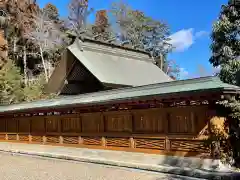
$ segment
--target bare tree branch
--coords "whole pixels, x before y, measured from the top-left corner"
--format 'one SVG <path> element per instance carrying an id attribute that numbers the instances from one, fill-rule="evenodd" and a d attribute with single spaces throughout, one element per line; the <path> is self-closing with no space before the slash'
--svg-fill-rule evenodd
<path id="1" fill-rule="evenodd" d="M 69 14 L 68 18 L 67 27 L 73 31 L 77 36 L 78 37 L 80 37 L 82 34 L 79 33 L 83 31 L 86 29 L 86 23 L 88 15 L 93 12 L 93 9 L 88 10 L 88 0 L 71 0 L 69 4 Z"/>
<path id="2" fill-rule="evenodd" d="M 49 73 L 48 74 L 49 69 L 50 68 L 46 66 L 46 61 L 44 57 L 43 53 L 47 52 L 47 53 L 54 49 L 59 45 L 63 45 L 64 41 L 64 35 L 53 21 L 49 19 L 48 14 L 41 10 L 42 11 L 38 11 L 36 15 L 34 15 L 33 20 L 33 22 L 30 28 L 26 31 L 25 30 L 24 36 L 25 38 L 31 41 L 38 46 L 39 51 L 42 61 L 42 63 L 44 70 L 46 81 L 48 81 Z"/>

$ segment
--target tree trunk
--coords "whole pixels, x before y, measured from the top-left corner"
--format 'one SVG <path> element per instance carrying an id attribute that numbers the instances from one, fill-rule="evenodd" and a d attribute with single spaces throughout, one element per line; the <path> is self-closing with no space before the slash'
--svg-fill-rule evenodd
<path id="1" fill-rule="evenodd" d="M 26 52 L 26 48 L 24 45 L 23 54 L 24 52 L 23 57 L 24 71 L 24 82 L 26 86 L 27 84 L 27 57 Z"/>
<path id="2" fill-rule="evenodd" d="M 46 82 L 48 82 L 48 73 L 47 69 L 43 55 L 43 51 L 40 45 L 40 53 L 43 66 L 44 70 L 44 73 Z"/>
<path id="3" fill-rule="evenodd" d="M 160 66 L 160 69 L 163 70 L 163 58 L 162 53 L 159 58 L 160 58 L 160 64 L 161 62 Z"/>
<path id="4" fill-rule="evenodd" d="M 13 51 L 15 54 L 17 50 L 16 47 L 17 38 L 15 37 L 14 36 L 13 45 Z M 26 49 L 24 45 L 24 51 Z"/>

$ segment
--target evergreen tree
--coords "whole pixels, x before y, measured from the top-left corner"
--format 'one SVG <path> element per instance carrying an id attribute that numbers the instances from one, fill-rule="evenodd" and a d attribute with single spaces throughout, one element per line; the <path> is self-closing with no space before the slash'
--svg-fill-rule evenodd
<path id="1" fill-rule="evenodd" d="M 56 97 L 56 94 L 48 94 L 44 92 L 44 86 L 46 83 L 44 76 L 44 74 L 39 74 L 41 75 L 37 76 L 35 80 L 30 82 L 23 88 L 24 100 L 25 101 L 29 102 L 31 101 L 43 99 L 48 99 Z"/>
<path id="2" fill-rule="evenodd" d="M 234 1 L 230 0 L 227 5 L 223 5 L 220 14 L 219 19 L 214 23 L 213 27 L 213 31 L 211 36 L 212 38 L 212 43 L 211 48 L 212 52 L 212 56 L 210 59 L 210 63 L 215 67 L 220 66 L 221 70 L 219 74 L 220 77 L 224 82 L 232 84 L 237 84 L 237 74 L 240 69 L 240 63 L 239 59 L 240 55 L 240 7 L 233 4 Z"/>
<path id="3" fill-rule="evenodd" d="M 6 64 L 4 64 L 2 68 L 0 70 L 0 104 L 8 104 L 20 102 L 24 100 L 24 96 L 22 86 L 23 79 L 21 75 L 19 70 L 11 60 L 8 60 Z"/>
<path id="4" fill-rule="evenodd" d="M 211 51 L 212 49 L 212 56 L 209 61 L 215 67 L 220 67 L 220 71 L 218 75 L 223 82 L 240 86 L 239 81 L 240 63 L 239 59 L 240 55 L 240 6 L 234 3 L 235 1 L 230 0 L 226 5 L 223 5 L 218 19 L 213 26 Z M 239 97 L 232 96 L 228 96 L 223 100 L 217 103 L 217 109 L 220 114 L 221 115 L 226 117 L 226 124 L 229 128 L 229 136 L 227 140 L 229 145 L 226 152 L 228 156 L 233 159 L 236 166 L 240 166 L 240 104 Z"/>
<path id="5" fill-rule="evenodd" d="M 7 104 L 18 103 L 24 101 L 30 101 L 42 99 L 48 99 L 56 96 L 54 95 L 56 94 L 48 94 L 44 93 L 44 86 L 46 82 L 43 75 L 42 74 L 36 78 L 36 80 L 30 82 L 26 85 L 25 83 L 24 85 L 24 79 L 20 72 L 20 69 L 14 64 L 12 60 L 8 60 L 3 66 L 0 70 L 0 105 L 3 104 Z"/>

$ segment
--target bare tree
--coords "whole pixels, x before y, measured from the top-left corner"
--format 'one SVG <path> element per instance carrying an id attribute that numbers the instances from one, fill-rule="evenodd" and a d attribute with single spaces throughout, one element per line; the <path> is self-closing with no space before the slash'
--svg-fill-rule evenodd
<path id="1" fill-rule="evenodd" d="M 87 18 L 89 14 L 94 10 L 92 9 L 88 10 L 88 0 L 71 0 L 69 4 L 69 14 L 68 18 L 67 27 L 73 31 L 78 38 L 81 37 L 82 34 L 85 33 L 86 25 Z"/>
<path id="2" fill-rule="evenodd" d="M 29 29 L 24 33 L 25 38 L 31 41 L 35 44 L 36 44 L 39 51 L 37 52 L 32 52 L 35 54 L 41 57 L 43 69 L 44 69 L 45 80 L 48 81 L 49 75 L 50 75 L 49 70 L 47 59 L 44 58 L 44 53 L 47 53 L 54 49 L 59 45 L 63 45 L 64 39 L 64 35 L 53 21 L 49 19 L 47 14 L 43 11 L 38 11 L 36 15 L 34 15 L 33 22 L 33 23 Z"/>

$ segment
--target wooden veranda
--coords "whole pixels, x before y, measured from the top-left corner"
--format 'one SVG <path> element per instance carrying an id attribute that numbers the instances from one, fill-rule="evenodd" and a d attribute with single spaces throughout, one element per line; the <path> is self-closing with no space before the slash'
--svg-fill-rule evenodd
<path id="1" fill-rule="evenodd" d="M 71 146 L 91 148 L 141 152 L 166 154 L 170 155 L 189 156 L 204 155 L 209 156 L 211 153 L 210 149 L 203 143 L 206 138 L 211 135 L 211 123 L 222 123 L 223 119 L 215 115 L 214 105 L 216 101 L 220 99 L 223 94 L 235 93 L 239 93 L 239 88 L 231 85 L 225 84 L 215 77 L 202 78 L 164 83 L 99 92 L 87 94 L 41 101 L 4 106 L 0 106 L 0 141 L 47 144 L 62 146 Z"/>

